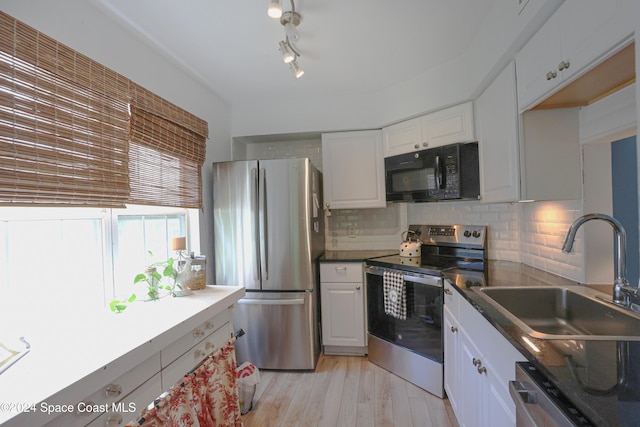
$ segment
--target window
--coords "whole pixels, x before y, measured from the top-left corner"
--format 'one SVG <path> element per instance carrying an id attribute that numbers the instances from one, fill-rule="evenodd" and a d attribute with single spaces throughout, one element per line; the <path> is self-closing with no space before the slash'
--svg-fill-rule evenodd
<path id="1" fill-rule="evenodd" d="M 134 292 L 143 296 L 143 289 L 134 287 L 132 278 L 152 262 L 165 260 L 174 256 L 168 243 L 172 237 L 187 236 L 190 251 L 199 254 L 198 223 L 198 211 L 189 209 L 131 206 L 125 209 L 77 208 L 0 208 L 0 290 L 4 298 L 10 299 L 18 304 L 22 301 L 32 311 L 42 305 L 59 304 L 62 310 L 69 310 L 73 307 L 80 306 L 91 309 L 106 309 L 110 300 L 127 296 Z"/>

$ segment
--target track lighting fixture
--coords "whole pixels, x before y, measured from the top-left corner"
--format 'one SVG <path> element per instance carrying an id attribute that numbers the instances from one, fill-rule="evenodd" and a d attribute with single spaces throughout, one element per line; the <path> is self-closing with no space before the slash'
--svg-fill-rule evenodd
<path id="1" fill-rule="evenodd" d="M 291 11 L 283 12 L 280 4 L 280 0 L 271 0 L 269 7 L 268 13 L 270 17 L 278 18 L 285 31 L 285 40 L 279 42 L 279 51 L 281 52 L 284 63 L 289 64 L 294 73 L 297 78 L 301 77 L 304 73 L 297 63 L 300 54 L 294 44 L 300 40 L 300 36 L 297 27 L 300 23 L 302 17 L 295 10 L 294 0 L 290 0 L 291 6 Z M 276 16 L 276 6 L 280 14 Z M 274 14 L 271 13 L 273 9 Z"/>
<path id="2" fill-rule="evenodd" d="M 282 8 L 280 2 L 280 0 L 271 0 L 269 5 L 268 8 L 267 13 L 269 17 L 276 19 L 280 18 L 282 15 Z"/>

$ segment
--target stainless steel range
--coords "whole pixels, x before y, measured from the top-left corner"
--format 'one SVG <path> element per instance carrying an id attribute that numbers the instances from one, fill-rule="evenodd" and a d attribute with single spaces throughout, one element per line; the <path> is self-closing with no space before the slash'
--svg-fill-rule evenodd
<path id="1" fill-rule="evenodd" d="M 422 243 L 420 257 L 411 258 L 394 255 L 366 260 L 365 273 L 367 296 L 368 336 L 369 360 L 391 372 L 440 397 L 444 397 L 443 380 L 443 333 L 442 329 L 443 309 L 443 272 L 450 273 L 459 286 L 482 286 L 486 279 L 486 226 L 440 225 L 410 225 L 408 235 Z"/>

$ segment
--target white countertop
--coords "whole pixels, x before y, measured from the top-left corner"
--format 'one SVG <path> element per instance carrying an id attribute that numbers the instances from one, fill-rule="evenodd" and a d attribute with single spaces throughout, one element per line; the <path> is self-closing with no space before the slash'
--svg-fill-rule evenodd
<path id="1" fill-rule="evenodd" d="M 245 287 L 217 286 L 207 286 L 206 289 L 194 291 L 192 295 L 180 298 L 166 297 L 154 302 L 133 302 L 124 312 L 116 314 L 107 310 L 88 310 L 72 306 L 59 308 L 43 305 L 37 314 L 21 315 L 22 311 L 10 309 L 5 300 L 0 307 L 0 337 L 9 333 L 19 336 L 24 336 L 31 345 L 31 351 L 0 375 L 0 422 L 3 426 L 24 425 L 20 409 L 24 405 L 39 405 L 41 401 L 53 404 L 75 404 L 104 384 L 118 377 L 187 333 L 208 319 L 234 304 L 245 295 Z M 40 414 L 39 419 L 51 419 Z"/>

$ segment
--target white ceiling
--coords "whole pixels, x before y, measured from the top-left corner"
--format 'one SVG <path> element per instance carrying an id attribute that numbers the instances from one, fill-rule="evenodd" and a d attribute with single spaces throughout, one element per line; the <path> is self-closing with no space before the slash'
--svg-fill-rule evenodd
<path id="1" fill-rule="evenodd" d="M 495 0 L 295 0 L 295 8 L 303 18 L 298 28 L 301 37 L 297 45 L 301 53 L 299 63 L 306 73 L 298 80 L 282 61 L 277 42 L 284 39 L 284 29 L 279 21 L 268 17 L 266 11 L 269 0 L 95 0 L 101 10 L 120 22 L 202 82 L 230 104 L 275 97 L 287 93 L 302 97 L 349 96 L 372 93 L 415 77 L 433 67 L 451 60 L 464 53 L 481 27 L 488 12 Z M 290 10 L 290 0 L 282 0 L 284 11 Z"/>

